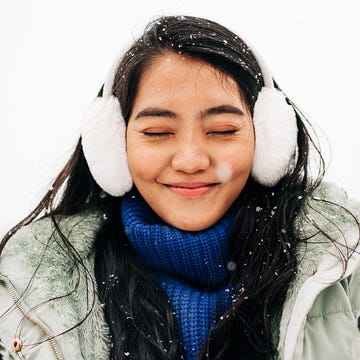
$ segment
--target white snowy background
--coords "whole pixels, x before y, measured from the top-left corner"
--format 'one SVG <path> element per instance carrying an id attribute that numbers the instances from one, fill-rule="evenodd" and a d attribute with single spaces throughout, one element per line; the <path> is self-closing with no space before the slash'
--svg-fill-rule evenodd
<path id="1" fill-rule="evenodd" d="M 0 198 L 0 236 L 33 209 L 67 160 L 80 133 L 82 114 L 97 92 L 114 59 L 144 28 L 147 23 L 158 15 L 181 14 L 206 17 L 226 25 L 250 41 L 264 57 L 282 89 L 297 103 L 312 122 L 326 134 L 330 146 L 324 145 L 325 157 L 329 166 L 327 178 L 341 185 L 352 195 L 360 199 L 359 133 L 360 33 L 358 0 L 243 0 L 226 1 L 180 0 L 176 1 L 66 0 L 59 1 L 43 0 L 0 0 L 0 156 L 1 175 Z"/>

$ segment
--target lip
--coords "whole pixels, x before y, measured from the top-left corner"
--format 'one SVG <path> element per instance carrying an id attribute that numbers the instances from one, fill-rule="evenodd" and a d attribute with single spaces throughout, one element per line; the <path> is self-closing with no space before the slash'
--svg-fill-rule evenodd
<path id="1" fill-rule="evenodd" d="M 200 198 L 204 196 L 214 189 L 219 183 L 212 183 L 198 182 L 186 183 L 180 182 L 178 183 L 164 184 L 169 190 L 183 197 L 191 199 L 195 199 Z"/>

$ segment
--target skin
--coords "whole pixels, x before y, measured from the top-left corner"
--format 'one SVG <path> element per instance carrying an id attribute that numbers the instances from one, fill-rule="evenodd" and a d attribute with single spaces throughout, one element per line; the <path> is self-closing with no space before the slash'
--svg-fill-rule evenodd
<path id="1" fill-rule="evenodd" d="M 251 171 L 255 146 L 252 118 L 237 84 L 233 79 L 203 61 L 172 53 L 168 53 L 153 60 L 141 76 L 127 128 L 127 153 L 130 170 L 135 184 L 140 193 L 157 215 L 170 225 L 186 231 L 197 231 L 205 229 L 216 223 L 225 213 L 243 189 Z"/>

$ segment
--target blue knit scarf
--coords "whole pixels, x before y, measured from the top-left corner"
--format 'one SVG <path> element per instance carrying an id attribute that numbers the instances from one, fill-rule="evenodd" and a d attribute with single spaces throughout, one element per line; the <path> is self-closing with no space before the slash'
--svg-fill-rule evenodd
<path id="1" fill-rule="evenodd" d="M 121 208 L 122 219 L 126 233 L 137 255 L 143 263 L 152 269 L 154 278 L 166 292 L 171 302 L 176 321 L 181 337 L 185 356 L 187 360 L 195 360 L 202 343 L 206 340 L 212 327 L 229 305 L 231 301 L 232 289 L 228 285 L 229 273 L 228 266 L 229 256 L 227 235 L 234 218 L 231 210 L 216 224 L 206 230 L 195 232 L 189 232 L 180 230 L 168 225 L 157 216 L 140 196 L 130 193 L 123 197 Z"/>

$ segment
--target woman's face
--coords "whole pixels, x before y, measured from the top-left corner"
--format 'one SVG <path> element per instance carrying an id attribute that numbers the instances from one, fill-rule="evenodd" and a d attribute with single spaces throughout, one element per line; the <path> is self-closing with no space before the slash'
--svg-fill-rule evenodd
<path id="1" fill-rule="evenodd" d="M 137 189 L 156 214 L 169 224 L 182 230 L 196 231 L 205 229 L 217 222 L 229 208 L 243 189 L 251 171 L 254 154 L 254 134 L 251 116 L 234 80 L 202 61 L 176 54 L 169 53 L 154 60 L 141 77 L 127 128 L 127 152 L 130 170 Z"/>

